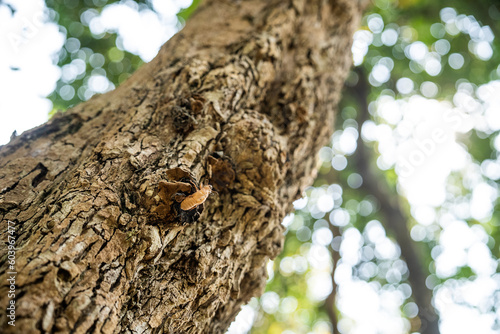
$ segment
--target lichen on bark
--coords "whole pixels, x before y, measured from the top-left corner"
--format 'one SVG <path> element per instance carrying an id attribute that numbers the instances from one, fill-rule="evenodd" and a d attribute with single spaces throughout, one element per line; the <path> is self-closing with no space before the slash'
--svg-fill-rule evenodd
<path id="1" fill-rule="evenodd" d="M 266 280 L 265 263 L 279 253 L 284 239 L 281 221 L 305 187 L 311 184 L 316 172 L 316 151 L 327 142 L 331 133 L 335 107 L 351 62 L 350 50 L 351 36 L 359 21 L 360 9 L 356 1 L 254 1 L 206 1 L 190 20 L 185 28 L 168 42 L 153 61 L 145 65 L 116 90 L 92 99 L 64 113 L 58 113 L 46 124 L 27 132 L 0 148 L 0 227 L 3 234 L 9 220 L 16 223 L 16 327 L 8 326 L 6 315 L 6 248 L 0 248 L 0 327 L 3 333 L 224 333 L 243 303 L 262 292 Z M 191 193 L 188 181 L 168 179 L 169 171 L 177 168 L 189 173 L 195 185 L 211 183 L 218 192 L 206 200 L 199 216 L 187 224 L 170 211 L 175 201 L 167 190 L 174 181 L 184 195 Z"/>

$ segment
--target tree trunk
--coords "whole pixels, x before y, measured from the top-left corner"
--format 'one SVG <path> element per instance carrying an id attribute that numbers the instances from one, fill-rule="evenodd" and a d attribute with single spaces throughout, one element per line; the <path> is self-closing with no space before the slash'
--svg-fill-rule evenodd
<path id="1" fill-rule="evenodd" d="M 187 26 L 167 43 L 153 61 L 145 65 L 120 87 L 54 116 L 49 122 L 18 137 L 0 149 L 0 210 L 2 243 L 8 245 L 0 249 L 0 332 L 5 333 L 224 333 L 244 302 L 261 293 L 266 281 L 265 263 L 278 254 L 284 239 L 281 221 L 305 187 L 311 184 L 316 172 L 316 152 L 328 139 L 333 130 L 334 109 L 351 62 L 351 38 L 361 16 L 359 4 L 352 0 L 322 1 L 255 1 L 207 1 L 190 20 Z M 211 184 L 215 191 L 204 203 L 198 187 Z M 15 327 L 9 325 L 11 311 L 6 308 L 15 301 Z M 182 211 L 188 202 L 195 206 Z M 8 292 L 15 287 L 15 298 Z"/>

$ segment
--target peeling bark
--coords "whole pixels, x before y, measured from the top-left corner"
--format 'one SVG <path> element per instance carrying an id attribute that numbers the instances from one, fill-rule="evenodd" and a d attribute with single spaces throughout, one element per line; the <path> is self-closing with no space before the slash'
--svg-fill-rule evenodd
<path id="1" fill-rule="evenodd" d="M 341 88 L 351 63 L 350 47 L 352 35 L 360 19 L 360 7 L 355 1 L 255 1 L 209 1 L 202 6 L 184 29 L 170 40 L 151 63 L 146 64 L 116 90 L 93 98 L 64 113 L 57 114 L 47 123 L 19 136 L 0 149 L 0 229 L 5 243 L 8 220 L 16 224 L 16 327 L 8 326 L 5 312 L 9 299 L 7 246 L 0 249 L 0 330 L 4 333 L 224 333 L 244 302 L 261 293 L 266 281 L 265 263 L 279 253 L 284 238 L 281 220 L 305 187 L 313 182 L 316 171 L 315 152 L 328 141 Z M 179 201 L 193 193 L 202 184 L 211 184 L 217 192 L 191 211 L 178 210 Z"/>

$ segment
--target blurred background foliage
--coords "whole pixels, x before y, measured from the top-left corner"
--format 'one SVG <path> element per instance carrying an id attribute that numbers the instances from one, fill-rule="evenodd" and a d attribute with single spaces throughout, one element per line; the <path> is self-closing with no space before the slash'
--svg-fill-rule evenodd
<path id="1" fill-rule="evenodd" d="M 67 109 L 74 105 L 87 100 L 95 93 L 89 86 L 90 78 L 105 78 L 109 81 L 110 89 L 124 81 L 143 63 L 139 56 L 125 50 L 122 40 L 113 32 L 92 33 L 90 26 L 91 19 L 98 16 L 103 7 L 119 1 L 67 0 L 63 1 L 57 0 L 47 0 L 46 4 L 50 11 L 50 18 L 60 26 L 60 30 L 66 37 L 65 44 L 58 56 L 58 64 L 62 70 L 62 75 L 55 90 L 49 97 L 53 103 L 54 111 Z M 137 8 L 148 7 L 144 1 L 137 1 Z M 108 89 L 107 84 L 103 91 Z"/>
<path id="2" fill-rule="evenodd" d="M 498 202 L 498 181 L 500 177 L 500 109 L 498 32 L 500 8 L 494 1 L 373 0 L 366 12 L 361 26 L 354 36 L 353 53 L 355 67 L 347 81 L 330 145 L 321 149 L 319 174 L 314 184 L 295 205 L 295 212 L 285 218 L 286 240 L 282 254 L 268 265 L 269 278 L 265 294 L 245 305 L 230 329 L 229 333 L 431 333 L 439 313 L 441 333 L 498 333 L 500 329 L 500 280 L 498 265 L 500 239 Z M 108 6 L 120 4 L 149 15 L 159 10 L 152 1 L 74 0 L 46 0 L 49 17 L 65 36 L 64 46 L 56 57 L 62 75 L 50 97 L 54 111 L 63 110 L 113 88 L 128 78 L 149 57 L 127 46 L 118 28 L 106 28 L 96 20 Z M 201 1 L 195 0 L 177 13 L 173 26 L 178 31 Z M 429 128 L 448 135 L 447 140 L 429 141 Z"/>
<path id="3" fill-rule="evenodd" d="M 93 95 L 97 93 L 103 93 L 112 89 L 128 78 L 144 62 L 136 50 L 128 50 L 120 33 L 121 26 L 117 25 L 112 28 L 103 24 L 98 18 L 106 7 L 114 5 L 124 5 L 144 15 L 155 15 L 162 19 L 162 13 L 157 10 L 152 1 L 81 0 L 46 0 L 46 4 L 49 9 L 49 18 L 59 25 L 61 32 L 65 35 L 66 39 L 64 46 L 58 54 L 58 64 L 61 68 L 62 74 L 55 90 L 49 97 L 53 104 L 53 113 L 59 110 L 64 110 L 89 99 Z M 201 0 L 195 0 L 187 7 L 177 12 L 177 22 L 162 20 L 164 24 L 174 24 L 176 30 L 181 29 L 187 19 L 199 4 Z M 134 29 L 132 22 L 130 29 Z"/>
<path id="4" fill-rule="evenodd" d="M 355 67 L 347 81 L 330 145 L 320 150 L 321 169 L 314 184 L 295 205 L 296 211 L 285 219 L 286 241 L 283 253 L 270 264 L 270 278 L 264 295 L 250 303 L 247 317 L 253 319 L 251 333 L 438 333 L 496 333 L 500 331 L 500 277 L 498 273 L 499 243 L 498 181 L 500 177 L 498 123 L 500 117 L 498 81 L 500 74 L 497 34 L 500 16 L 499 5 L 490 1 L 402 1 L 378 0 L 365 13 L 361 29 L 354 35 L 353 54 Z M 418 132 L 441 131 L 448 136 L 446 142 L 432 141 Z M 412 176 L 402 175 L 413 157 Z M 403 147 L 410 141 L 421 142 L 409 149 Z M 415 181 L 426 186 L 415 192 Z M 406 156 L 406 160 L 398 161 L 398 155 Z M 441 193 L 441 197 L 433 199 L 433 193 Z M 243 329 L 233 324 L 236 333 Z"/>

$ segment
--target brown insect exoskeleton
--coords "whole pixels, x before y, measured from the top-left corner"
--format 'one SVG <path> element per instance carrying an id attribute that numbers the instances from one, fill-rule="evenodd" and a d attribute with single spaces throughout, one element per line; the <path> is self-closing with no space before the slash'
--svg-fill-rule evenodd
<path id="1" fill-rule="evenodd" d="M 186 211 L 191 210 L 196 207 L 204 203 L 212 191 L 212 186 L 210 185 L 207 185 L 203 186 L 194 193 L 188 196 L 181 202 L 180 207 L 182 210 Z"/>

